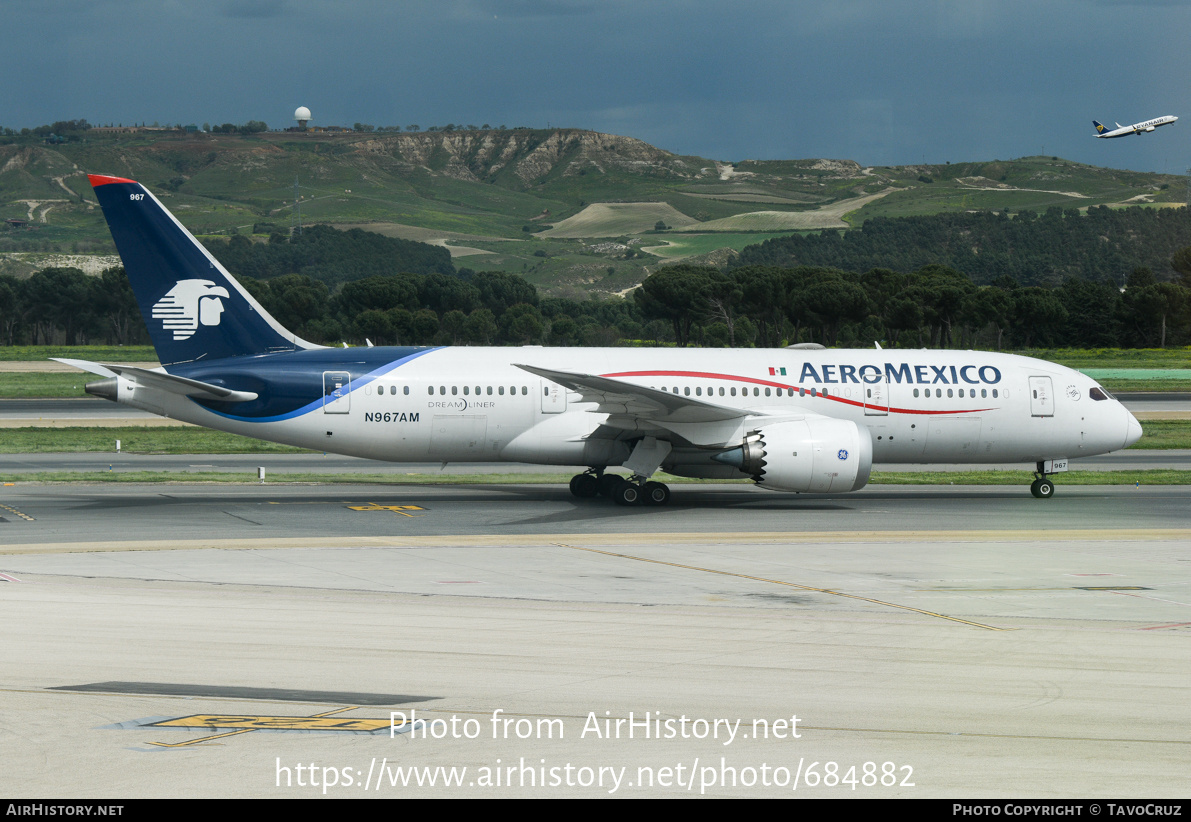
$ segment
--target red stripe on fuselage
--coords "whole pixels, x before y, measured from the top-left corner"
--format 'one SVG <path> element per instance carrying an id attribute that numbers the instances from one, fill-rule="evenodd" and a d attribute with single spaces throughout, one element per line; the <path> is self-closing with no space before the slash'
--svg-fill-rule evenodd
<path id="1" fill-rule="evenodd" d="M 619 372 L 600 375 L 607 378 L 628 377 L 661 377 L 666 376 L 722 380 L 754 384 L 792 390 L 802 388 L 796 384 L 786 384 L 767 380 L 710 372 L 680 371 L 635 371 L 633 372 Z M 920 415 L 937 415 L 971 413 L 976 413 L 994 410 L 990 408 L 948 410 L 936 410 L 895 408 L 891 406 L 886 409 L 891 413 L 896 413 Z M 864 403 L 829 394 L 818 394 L 815 399 L 825 399 L 857 407 L 887 408 L 880 405 L 868 406 Z M 806 399 L 805 395 L 799 399 Z"/>

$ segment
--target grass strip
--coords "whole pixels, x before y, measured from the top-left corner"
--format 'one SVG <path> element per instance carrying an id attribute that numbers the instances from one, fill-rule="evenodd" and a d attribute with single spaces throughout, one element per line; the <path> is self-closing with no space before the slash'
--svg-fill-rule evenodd
<path id="1" fill-rule="evenodd" d="M 321 453 L 197 427 L 133 427 L 97 428 L 83 427 L 43 428 L 33 427 L 5 429 L 0 433 L 0 453 L 15 454 L 43 453 L 114 452 L 116 439 L 121 441 L 121 453 L 142 454 L 276 454 Z"/>

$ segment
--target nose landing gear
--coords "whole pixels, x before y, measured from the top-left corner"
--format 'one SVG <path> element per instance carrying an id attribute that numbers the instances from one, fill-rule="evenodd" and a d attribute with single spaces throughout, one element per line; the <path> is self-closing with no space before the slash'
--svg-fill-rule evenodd
<path id="1" fill-rule="evenodd" d="M 1042 462 L 1038 462 L 1035 474 L 1035 479 L 1030 487 L 1031 493 L 1035 498 L 1044 499 L 1048 499 L 1052 497 L 1055 491 L 1055 485 L 1047 478 L 1047 474 L 1043 470 L 1044 466 Z"/>

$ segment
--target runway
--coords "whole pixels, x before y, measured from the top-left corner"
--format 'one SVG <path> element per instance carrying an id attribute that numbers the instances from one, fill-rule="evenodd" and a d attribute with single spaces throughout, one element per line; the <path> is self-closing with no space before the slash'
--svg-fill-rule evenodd
<path id="1" fill-rule="evenodd" d="M 1050 501 L 1034 500 L 1025 488 L 878 486 L 847 496 L 778 495 L 739 485 L 678 486 L 668 509 L 621 508 L 602 500 L 577 501 L 559 486 L 193 485 L 15 485 L 0 488 L 0 609 L 7 661 L 0 669 L 0 752 L 12 796 L 464 796 L 1167 797 L 1187 794 L 1191 601 L 1186 539 L 1191 529 L 1191 490 L 1184 487 L 1062 487 Z M 390 710 L 441 721 L 416 734 L 389 735 Z"/>

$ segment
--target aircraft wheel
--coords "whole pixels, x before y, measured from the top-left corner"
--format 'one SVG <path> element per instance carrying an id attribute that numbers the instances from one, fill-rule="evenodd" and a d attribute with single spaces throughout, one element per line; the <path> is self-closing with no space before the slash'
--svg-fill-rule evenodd
<path id="1" fill-rule="evenodd" d="M 570 490 L 573 495 L 578 498 L 591 498 L 597 496 L 599 492 L 599 483 L 597 479 L 594 475 L 585 473 L 574 476 L 570 482 Z"/>
<path id="2" fill-rule="evenodd" d="M 665 484 L 657 482 L 651 481 L 645 484 L 643 497 L 645 504 L 649 505 L 658 506 L 666 505 L 669 501 L 670 497 L 670 490 Z"/>
<path id="3" fill-rule="evenodd" d="M 1054 493 L 1055 488 L 1053 483 L 1049 480 L 1045 478 L 1039 478 L 1032 483 L 1030 489 L 1032 494 L 1035 498 L 1044 499 L 1050 498 Z"/>
<path id="4" fill-rule="evenodd" d="M 642 489 L 638 486 L 630 482 L 622 480 L 622 484 L 617 487 L 612 495 L 614 501 L 619 505 L 629 506 L 637 504 L 642 501 L 643 495 Z"/>
<path id="5" fill-rule="evenodd" d="M 623 476 L 616 474 L 608 474 L 606 473 L 598 478 L 597 483 L 598 493 L 604 496 L 612 497 L 619 484 L 626 481 Z"/>

